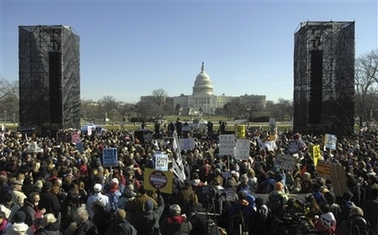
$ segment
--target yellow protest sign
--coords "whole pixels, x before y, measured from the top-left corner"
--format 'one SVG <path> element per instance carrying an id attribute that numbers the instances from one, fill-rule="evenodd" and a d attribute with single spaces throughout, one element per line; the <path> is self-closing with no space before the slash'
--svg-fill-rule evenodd
<path id="1" fill-rule="evenodd" d="M 149 190 L 158 190 L 163 193 L 172 194 L 173 178 L 173 173 L 169 171 L 161 171 L 148 168 L 144 168 L 144 189 Z"/>
<path id="2" fill-rule="evenodd" d="M 314 163 L 314 166 L 317 166 L 318 162 L 318 161 L 321 157 L 320 145 L 314 145 L 316 146 L 312 146 L 312 155 Z"/>
<path id="3" fill-rule="evenodd" d="M 246 134 L 246 126 L 244 125 L 237 125 L 236 128 L 236 137 L 239 138 L 245 138 Z"/>

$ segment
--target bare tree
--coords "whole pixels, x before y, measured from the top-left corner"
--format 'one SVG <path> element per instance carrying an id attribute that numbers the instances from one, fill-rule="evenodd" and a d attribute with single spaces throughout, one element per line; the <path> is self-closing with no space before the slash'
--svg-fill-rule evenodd
<path id="1" fill-rule="evenodd" d="M 167 92 L 163 89 L 157 89 L 152 91 L 152 99 L 153 103 L 157 105 L 158 107 L 162 107 L 164 106 L 166 102 Z"/>
<path id="2" fill-rule="evenodd" d="M 0 111 L 2 115 L 1 115 L 4 119 L 5 120 L 16 122 L 17 117 L 19 116 L 19 98 L 18 87 L 18 83 L 17 81 L 11 82 L 4 78 L 0 78 Z"/>
<path id="3" fill-rule="evenodd" d="M 363 122 L 370 120 L 372 112 L 376 110 L 378 107 L 371 107 L 376 103 L 371 101 L 376 99 L 378 90 L 377 88 L 378 80 L 378 50 L 374 50 L 356 59 L 355 70 L 355 111 L 359 119 L 359 123 L 362 127 Z"/>
<path id="4" fill-rule="evenodd" d="M 135 111 L 137 115 L 138 118 L 143 121 L 147 121 L 149 119 L 153 117 L 156 111 L 156 105 L 155 105 L 150 102 L 146 101 L 141 101 L 135 104 Z"/>

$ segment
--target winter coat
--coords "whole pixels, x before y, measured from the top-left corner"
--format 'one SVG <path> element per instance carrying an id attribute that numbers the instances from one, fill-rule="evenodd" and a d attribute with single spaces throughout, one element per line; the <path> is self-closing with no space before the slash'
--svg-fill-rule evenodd
<path id="1" fill-rule="evenodd" d="M 127 221 L 123 219 L 124 220 L 117 221 L 107 230 L 106 235 L 137 235 L 137 230 Z"/>
<path id="2" fill-rule="evenodd" d="M 169 217 L 165 220 L 164 220 L 160 227 L 161 234 L 164 235 L 188 235 L 192 229 L 193 228 L 192 224 L 183 217 L 180 215 L 176 215 L 174 216 Z"/>
<path id="3" fill-rule="evenodd" d="M 23 223 L 15 223 L 11 225 L 6 229 L 5 235 L 33 235 L 33 231 L 32 230 L 27 224 Z"/>

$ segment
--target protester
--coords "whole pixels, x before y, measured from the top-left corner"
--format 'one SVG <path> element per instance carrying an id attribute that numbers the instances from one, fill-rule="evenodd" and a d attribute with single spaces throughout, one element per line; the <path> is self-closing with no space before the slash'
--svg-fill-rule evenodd
<path id="1" fill-rule="evenodd" d="M 61 220 L 61 231 L 67 230 L 73 221 L 72 212 L 84 205 L 89 213 L 89 221 L 93 222 L 95 213 L 92 209 L 98 199 L 105 205 L 100 209 L 107 214 L 123 209 L 127 211 L 125 219 L 135 224 L 137 217 L 152 213 L 145 203 L 150 200 L 153 202 L 153 213 L 160 212 L 161 222 L 172 216 L 168 208 L 176 202 L 181 205 L 180 214 L 189 213 L 189 219 L 202 226 L 205 221 L 197 212 L 223 213 L 217 222 L 226 228 L 230 221 L 230 208 L 234 208 L 237 201 L 244 203 L 253 208 L 255 204 L 254 197 L 260 193 L 271 193 L 263 196 L 266 200 L 263 204 L 259 201 L 256 207 L 266 204 L 272 211 L 271 196 L 276 194 L 283 195 L 297 193 L 296 198 L 301 198 L 306 193 L 313 195 L 314 200 L 310 199 L 302 206 L 302 213 L 315 221 L 317 217 L 327 213 L 324 206 L 335 216 L 338 225 L 347 220 L 351 209 L 360 203 L 367 220 L 371 225 L 377 224 L 374 207 L 376 198 L 373 194 L 377 184 L 377 155 L 375 151 L 378 141 L 375 133 L 353 137 L 338 138 L 336 150 L 326 149 L 324 143 L 324 136 L 303 135 L 302 139 L 305 144 L 319 145 L 321 159 L 336 166 L 344 166 L 348 181 L 347 188 L 333 188 L 341 182 L 333 182 L 329 179 L 319 178 L 309 149 L 300 147 L 294 154 L 289 148 L 295 134 L 286 131 L 275 140 L 276 147 L 270 148 L 267 132 L 260 128 L 253 130 L 251 127 L 246 136 L 251 142 L 248 160 L 239 160 L 232 156 L 219 156 L 219 143 L 216 139 L 197 137 L 192 149 L 182 151 L 181 155 L 185 180 L 179 178 L 182 172 L 171 164 L 172 159 L 178 157 L 174 147 L 174 140 L 168 139 L 151 141 L 139 139 L 132 131 L 123 130 L 81 135 L 81 145 L 48 137 L 41 138 L 37 136 L 33 139 L 22 135 L 4 135 L 0 140 L 0 208 L 11 222 L 13 216 L 23 204 L 36 207 L 36 201 L 28 200 L 33 193 L 39 193 L 41 199 L 37 208 L 45 208 L 48 213 L 53 213 L 58 222 Z M 145 188 L 144 169 L 153 167 L 156 150 L 168 156 L 168 168 L 174 173 L 172 194 L 154 193 Z M 106 148 L 116 148 L 118 153 L 118 167 L 109 168 L 102 165 L 102 151 Z M 295 159 L 291 169 L 282 170 L 278 166 L 279 154 L 289 155 Z M 163 137 L 173 136 L 175 123 L 170 133 L 164 127 L 159 130 Z M 36 142 L 42 152 L 31 152 L 27 145 Z M 184 197 L 186 194 L 204 204 L 204 208 L 193 207 L 197 202 Z M 165 213 L 158 209 L 166 204 Z M 71 189 L 80 191 L 72 196 Z M 281 202 L 285 209 L 287 198 Z M 336 191 L 340 195 L 345 197 L 334 197 Z M 239 198 L 237 192 L 244 192 Z M 187 134 L 192 137 L 193 131 Z M 159 225 L 153 228 L 160 230 Z M 67 129 L 65 135 L 70 136 Z M 311 205 L 307 208 L 308 201 Z"/>
<path id="2" fill-rule="evenodd" d="M 181 214 L 181 209 L 179 205 L 178 204 L 174 204 L 169 207 L 170 214 L 162 223 L 160 227 L 161 234 L 164 235 L 189 235 L 189 234 L 193 227 L 191 223 L 187 220 L 186 216 Z"/>
<path id="3" fill-rule="evenodd" d="M 122 209 L 120 209 L 115 212 L 115 221 L 113 225 L 108 229 L 105 235 L 137 235 L 137 231 L 126 219 L 126 211 Z"/>
<path id="4" fill-rule="evenodd" d="M 33 233 L 32 229 L 26 224 L 25 225 L 25 220 L 26 216 L 24 212 L 20 211 L 19 211 L 14 214 L 12 223 L 5 231 L 5 235 L 32 235 Z"/>
<path id="5" fill-rule="evenodd" d="M 102 193 L 102 185 L 98 183 L 93 186 L 93 188 L 94 194 L 88 197 L 86 205 L 90 218 L 91 219 L 93 219 L 94 213 L 93 208 L 92 210 L 92 205 L 95 201 L 99 201 L 102 202 L 106 209 L 106 210 L 110 211 L 110 208 L 109 197 L 103 194 Z"/>

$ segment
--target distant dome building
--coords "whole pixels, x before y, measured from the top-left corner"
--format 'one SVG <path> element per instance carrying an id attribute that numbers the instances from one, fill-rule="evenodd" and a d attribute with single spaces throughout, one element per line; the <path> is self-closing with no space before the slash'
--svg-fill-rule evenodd
<path id="1" fill-rule="evenodd" d="M 237 100 L 241 103 L 248 106 L 248 105 L 256 107 L 265 107 L 266 101 L 266 95 L 247 95 L 247 94 L 240 96 L 227 96 L 223 94 L 219 96 L 214 95 L 212 83 L 209 75 L 205 72 L 204 63 L 202 61 L 201 71 L 197 76 L 194 83 L 192 95 L 188 95 L 182 94 L 179 96 L 171 97 L 167 99 L 168 103 L 176 107 L 179 105 L 182 109 L 181 115 L 195 115 L 201 112 L 207 115 L 211 115 L 215 114 L 217 109 L 223 108 L 225 104 L 232 102 L 233 100 Z M 142 96 L 140 100 L 148 100 L 151 96 Z"/>
<path id="2" fill-rule="evenodd" d="M 202 62 L 201 72 L 198 74 L 194 83 L 193 90 L 193 95 L 213 95 L 213 88 L 210 77 L 205 71 L 204 64 L 204 62 Z"/>

